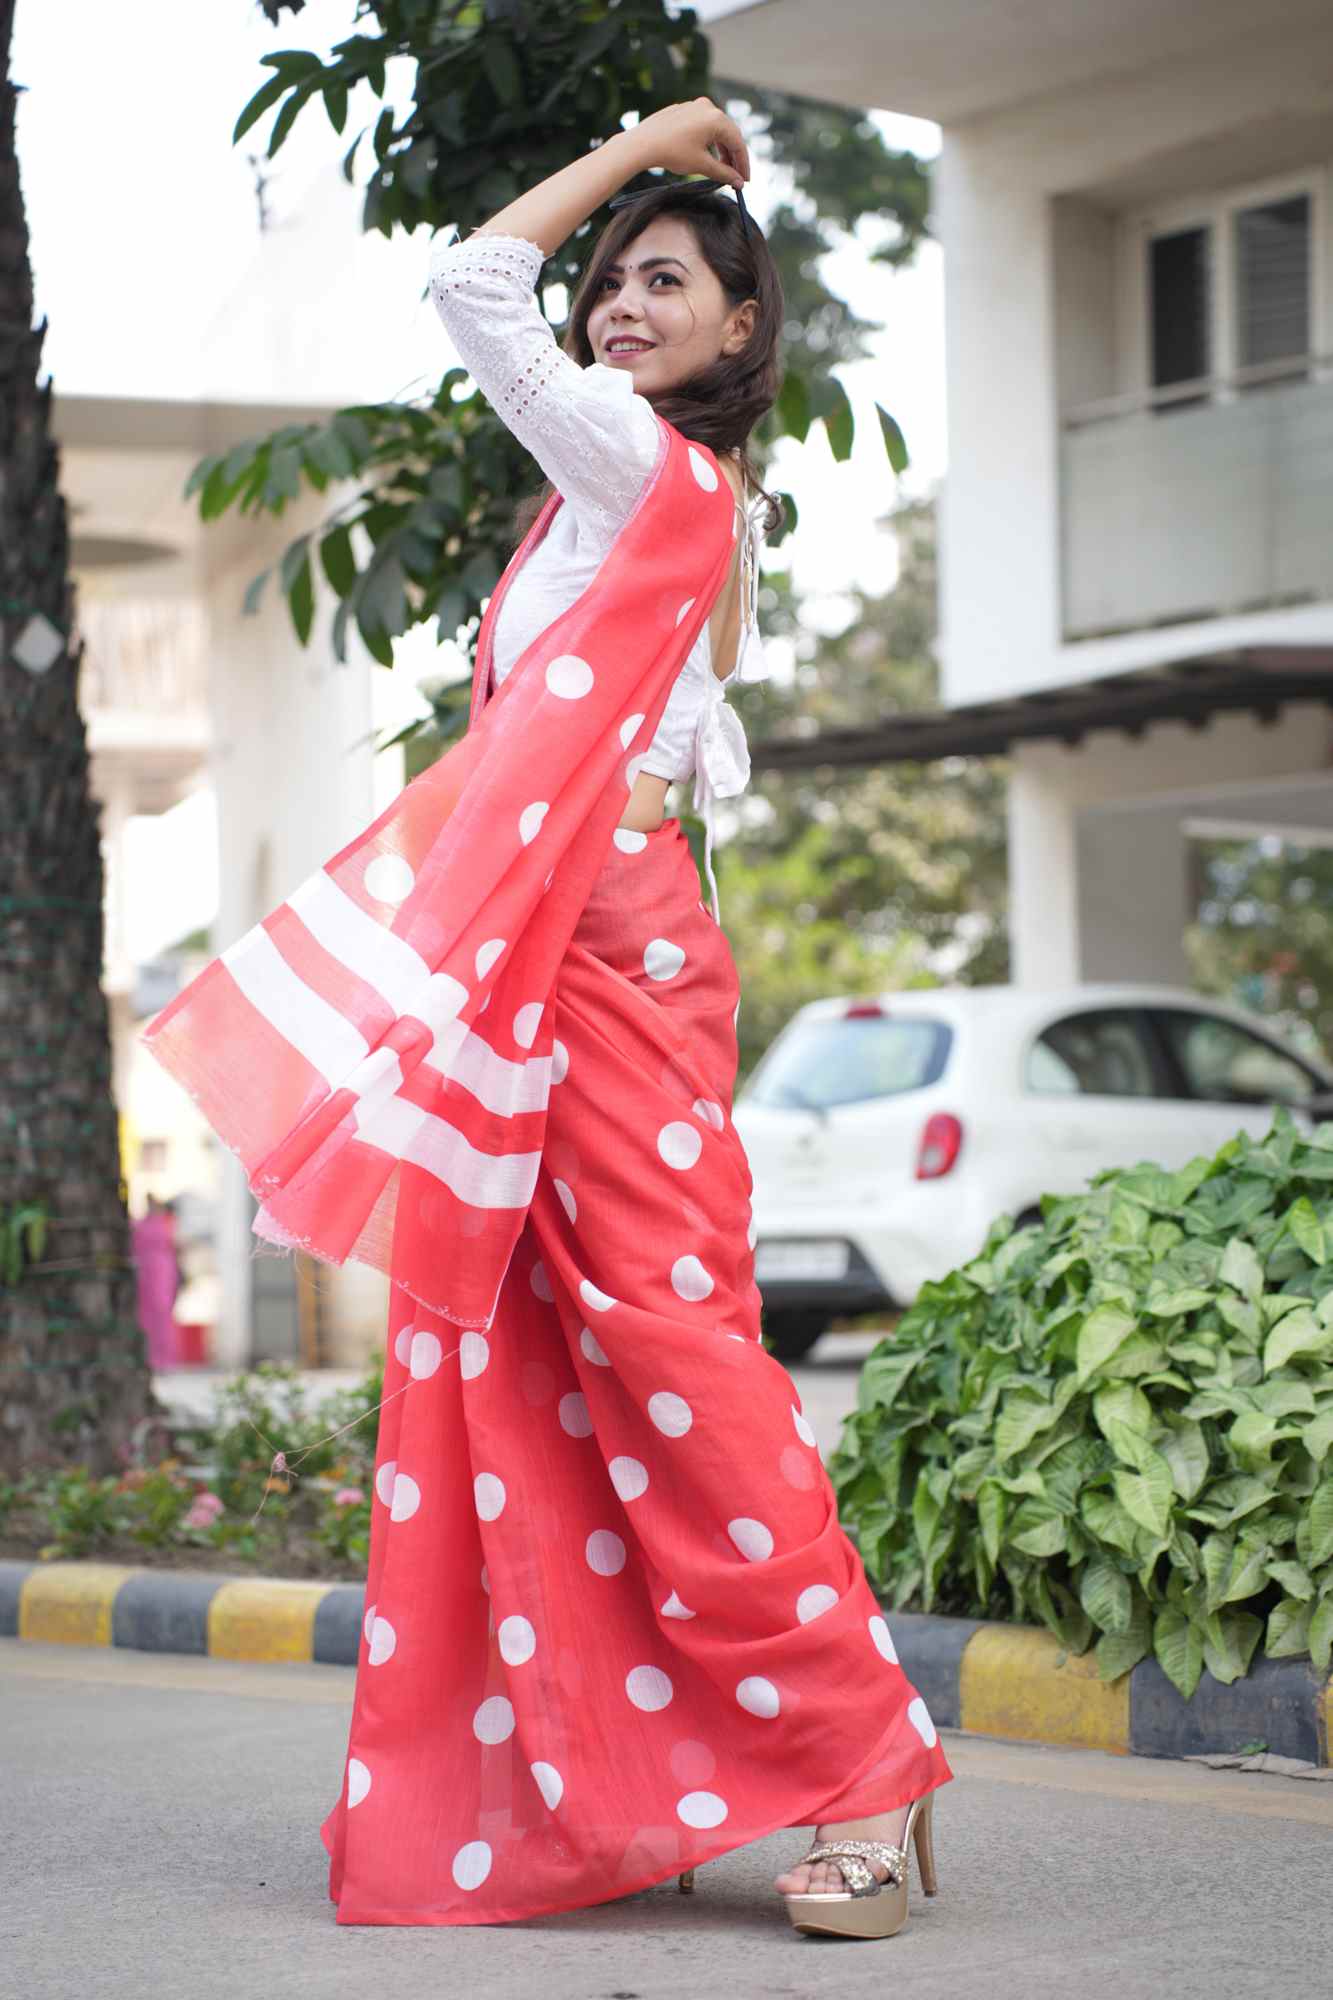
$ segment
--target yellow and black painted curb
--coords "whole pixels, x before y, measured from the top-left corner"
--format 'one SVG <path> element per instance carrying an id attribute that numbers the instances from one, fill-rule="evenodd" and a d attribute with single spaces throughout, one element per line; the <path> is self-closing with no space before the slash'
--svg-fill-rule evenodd
<path id="1" fill-rule="evenodd" d="M 1206 1672 L 1187 1703 L 1151 1658 L 1113 1683 L 1100 1682 L 1092 1655 L 1072 1656 L 1042 1629 L 891 1611 L 891 1629 L 901 1663 L 939 1725 L 1002 1738 L 1166 1757 L 1233 1751 L 1261 1741 L 1273 1752 L 1325 1767 L 1330 1761 L 1330 1684 L 1307 1660 L 1258 1660 L 1250 1673 L 1228 1687 Z M 356 1665 L 362 1638 L 364 1586 L 139 1569 L 105 1562 L 0 1562 L 0 1636 L 84 1646 L 109 1646 L 247 1661 Z"/>

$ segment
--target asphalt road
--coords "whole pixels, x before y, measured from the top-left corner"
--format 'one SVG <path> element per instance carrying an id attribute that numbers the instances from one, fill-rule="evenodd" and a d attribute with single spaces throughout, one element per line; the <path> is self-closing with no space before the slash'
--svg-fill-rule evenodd
<path id="1" fill-rule="evenodd" d="M 794 1935 L 768 1884 L 801 1837 L 784 1833 L 708 1865 L 691 1900 L 664 1887 L 593 1909 L 516 1925 L 450 1929 L 341 1927 L 334 1923 L 318 1826 L 339 1785 L 353 1675 L 346 1668 L 248 1665 L 0 1640 L 0 1820 L 5 1882 L 0 1902 L 0 1989 L 26 2000 L 154 2000 L 161 1994 L 200 2000 L 413 2000 L 466 1994 L 469 2000 L 781 2000 L 781 1996 L 912 1995 L 914 2000 L 1155 2000 L 1165 1990 L 1173 2000 L 1315 2000 L 1330 1989 L 1328 1886 L 1333 1876 L 1333 1786 L 1148 1760 L 1011 1745 L 944 1732 L 957 1780 L 939 1796 L 936 1841 L 942 1893 L 927 1905 L 914 1884 L 909 1928 L 887 1943 L 816 1941 Z"/>

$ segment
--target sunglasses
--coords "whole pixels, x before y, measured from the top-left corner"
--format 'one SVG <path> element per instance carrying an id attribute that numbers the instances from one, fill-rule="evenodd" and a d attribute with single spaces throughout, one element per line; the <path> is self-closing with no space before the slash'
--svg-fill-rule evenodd
<path id="1" fill-rule="evenodd" d="M 704 196 L 727 192 L 727 186 L 704 176 L 672 182 L 664 179 L 655 180 L 648 186 L 620 194 L 608 203 L 609 210 L 615 211 L 669 189 L 673 196 Z M 748 238 L 751 234 L 753 225 L 748 213 L 741 188 L 737 187 L 730 190 L 735 196 L 744 234 Z"/>

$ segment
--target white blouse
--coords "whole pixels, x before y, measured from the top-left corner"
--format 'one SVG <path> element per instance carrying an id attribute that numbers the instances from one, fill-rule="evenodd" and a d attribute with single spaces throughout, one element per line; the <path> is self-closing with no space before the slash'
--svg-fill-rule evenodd
<path id="1" fill-rule="evenodd" d="M 583 369 L 560 349 L 534 295 L 545 253 L 534 243 L 497 234 L 475 234 L 468 240 L 432 247 L 429 289 L 460 358 L 507 428 L 532 454 L 564 499 L 548 530 L 504 594 L 493 636 L 493 683 L 498 685 L 526 649 L 589 586 L 657 461 L 658 427 L 650 403 L 635 392 L 628 372 L 596 363 Z M 712 861 L 715 798 L 737 796 L 749 783 L 750 761 L 743 726 L 724 698 L 730 682 L 763 680 L 768 670 L 757 628 L 759 518 L 767 505 L 762 495 L 736 508 L 734 531 L 742 536 L 742 631 L 736 664 L 723 681 L 713 671 L 709 629 L 705 624 L 681 669 L 640 769 L 674 782 L 695 775 L 694 804 L 706 823 L 705 861 L 716 917 L 719 905 Z"/>

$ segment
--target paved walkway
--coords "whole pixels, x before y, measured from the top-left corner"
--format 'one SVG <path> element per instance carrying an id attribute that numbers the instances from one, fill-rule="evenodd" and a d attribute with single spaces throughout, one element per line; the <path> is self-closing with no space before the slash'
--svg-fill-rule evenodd
<path id="1" fill-rule="evenodd" d="M 958 1780 L 940 1795 L 936 1840 L 942 1893 L 927 1905 L 914 1884 L 909 1929 L 884 1945 L 798 1939 L 769 1890 L 769 1878 L 795 1852 L 798 1835 L 781 1835 L 708 1865 L 691 1900 L 666 1887 L 563 1917 L 478 1929 L 337 1927 L 317 1828 L 339 1786 L 353 1677 L 343 1668 L 272 1667 L 0 1641 L 0 1769 L 4 1769 L 5 1893 L 0 1900 L 0 1956 L 8 1989 L 28 2000 L 187 1994 L 194 2000 L 414 2000 L 466 1993 L 470 2000 L 857 2000 L 1159 2000 L 1213 2000 L 1232 1995 L 1308 2000 L 1328 1989 L 1328 1884 L 1333 1874 L 1333 1788 L 1177 1764 L 945 1736 Z"/>

